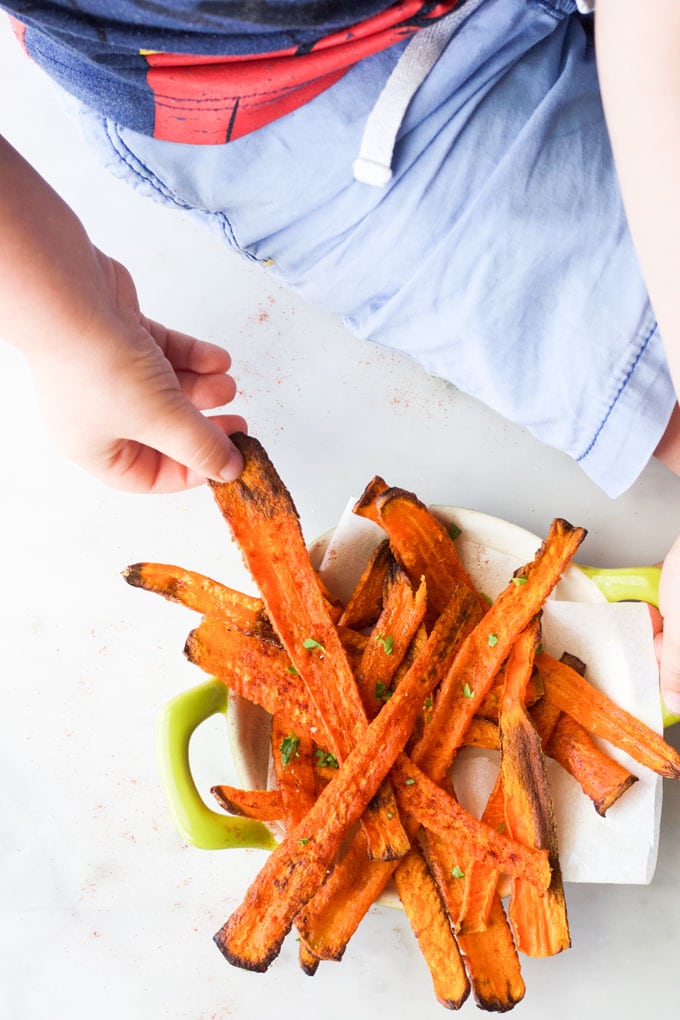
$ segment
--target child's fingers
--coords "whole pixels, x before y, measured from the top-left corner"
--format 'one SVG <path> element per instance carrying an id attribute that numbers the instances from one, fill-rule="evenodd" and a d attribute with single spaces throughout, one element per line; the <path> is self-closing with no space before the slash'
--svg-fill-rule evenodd
<path id="1" fill-rule="evenodd" d="M 230 403 L 234 399 L 236 392 L 236 383 L 231 376 L 223 374 L 213 374 L 199 375 L 189 372 L 178 372 L 177 377 L 182 393 L 198 410 L 207 410 Z"/>
<path id="2" fill-rule="evenodd" d="M 146 444 L 158 450 L 167 457 L 186 467 L 188 473 L 206 478 L 231 481 L 238 477 L 243 467 L 243 461 L 240 453 L 226 435 L 225 423 L 231 423 L 230 431 L 235 431 L 244 421 L 238 416 L 220 416 L 218 423 L 203 415 L 188 401 L 183 400 L 167 410 L 166 414 L 156 419 L 152 427 L 145 436 Z"/>
<path id="3" fill-rule="evenodd" d="M 120 440 L 113 445 L 105 463 L 93 464 L 91 469 L 108 485 L 128 492 L 162 493 L 177 492 L 204 483 L 207 478 L 224 481 L 231 481 L 238 477 L 243 467 L 243 461 L 240 453 L 228 437 L 232 432 L 248 430 L 245 420 L 239 415 L 217 415 L 212 418 L 203 415 L 188 402 L 183 400 L 144 428 L 141 439 Z"/>
<path id="4" fill-rule="evenodd" d="M 176 371 L 187 371 L 199 373 L 226 373 L 231 366 L 231 358 L 228 352 L 220 346 L 194 337 L 177 330 L 170 329 L 155 321 L 146 319 L 145 323 L 154 339 Z"/>

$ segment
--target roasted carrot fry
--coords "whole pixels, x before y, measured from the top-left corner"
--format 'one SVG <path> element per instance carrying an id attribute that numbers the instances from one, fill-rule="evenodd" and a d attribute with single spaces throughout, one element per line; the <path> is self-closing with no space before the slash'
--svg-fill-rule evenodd
<path id="1" fill-rule="evenodd" d="M 470 986 L 462 959 L 450 925 L 449 920 L 426 862 L 420 850 L 414 848 L 401 862 L 395 873 L 396 887 L 424 957 L 428 963 L 437 1000 L 447 1009 L 459 1009 L 469 994 Z"/>
<path id="2" fill-rule="evenodd" d="M 282 643 L 302 677 L 330 738 L 330 750 L 343 762 L 366 730 L 366 716 L 349 662 L 322 594 L 305 545 L 296 509 L 290 496 L 262 447 L 254 438 L 237 432 L 231 439 L 243 453 L 245 466 L 240 478 L 230 483 L 210 483 L 217 502 L 239 545 L 255 582 L 260 590 L 270 619 Z M 389 790 L 385 790 L 379 808 L 369 807 L 361 824 L 371 827 L 370 845 L 372 856 L 387 859 L 404 855 L 409 845 Z"/>
<path id="3" fill-rule="evenodd" d="M 368 561 L 339 619 L 339 624 L 358 630 L 373 626 L 382 610 L 383 602 L 383 593 L 388 575 L 394 563 L 387 538 L 376 547 Z"/>
<path id="4" fill-rule="evenodd" d="M 184 650 L 189 661 L 222 681 L 234 692 L 263 707 L 272 715 L 285 709 L 289 722 L 297 732 L 309 733 L 318 726 L 325 735 L 324 727 L 308 694 L 303 688 L 299 678 L 291 666 L 289 657 L 278 644 L 263 641 L 255 637 L 226 629 L 220 622 L 205 617 L 189 635 Z"/>
<path id="5" fill-rule="evenodd" d="M 368 717 L 373 718 L 381 708 L 385 700 L 391 696 L 392 681 L 424 617 L 426 608 L 426 587 L 423 581 L 415 592 L 407 575 L 400 571 L 391 587 L 383 609 L 368 641 L 356 672 L 356 679 Z"/>
<path id="6" fill-rule="evenodd" d="M 313 976 L 316 972 L 320 963 L 320 959 L 313 954 L 302 940 L 300 940 L 298 954 L 299 952 L 299 963 L 303 972 L 309 976 Z"/>
<path id="7" fill-rule="evenodd" d="M 635 776 L 602 750 L 595 742 L 585 728 L 552 703 L 542 698 L 531 708 L 531 717 L 535 727 L 541 738 L 544 751 L 573 776 L 593 803 L 597 812 L 602 816 L 636 780 Z M 586 665 L 574 655 L 565 652 L 560 659 L 581 675 L 585 675 Z"/>
<path id="8" fill-rule="evenodd" d="M 354 512 L 375 521 L 383 527 L 389 536 L 392 552 L 415 584 L 425 575 L 428 586 L 428 612 L 433 616 L 442 611 L 448 599 L 453 581 L 474 590 L 474 585 L 461 563 L 453 541 L 446 528 L 414 494 L 398 488 L 382 488 L 373 481 L 354 507 Z"/>
<path id="9" fill-rule="evenodd" d="M 570 939 L 564 893 L 559 862 L 553 807 L 541 743 L 524 706 L 525 690 L 533 665 L 539 632 L 539 622 L 536 617 L 518 638 L 506 665 L 504 688 L 500 717 L 501 751 L 501 772 L 506 823 L 510 834 L 528 846 L 541 847 L 548 851 L 552 871 L 549 889 L 540 892 L 522 878 L 514 878 L 508 913 L 519 951 L 531 956 L 551 956 L 569 947 Z"/>
<path id="10" fill-rule="evenodd" d="M 535 658 L 544 683 L 546 700 L 569 714 L 589 732 L 604 739 L 627 753 L 635 760 L 660 775 L 670 778 L 680 778 L 680 754 L 657 733 L 615 703 L 566 664 L 550 658 L 542 653 Z"/>
<path id="11" fill-rule="evenodd" d="M 584 728 L 566 713 L 562 713 L 547 744 L 546 753 L 561 764 L 580 784 L 585 794 L 591 799 L 598 814 L 604 816 L 609 808 L 637 781 L 637 777 L 599 748 Z"/>
<path id="12" fill-rule="evenodd" d="M 216 936 L 216 942 L 228 961 L 247 969 L 265 970 L 276 956 L 294 918 L 322 884 L 346 831 L 362 814 L 403 748 L 424 700 L 438 680 L 442 665 L 456 654 L 457 642 L 451 636 L 451 620 L 460 629 L 462 617 L 477 603 L 468 593 L 463 593 L 454 611 L 438 622 L 424 650 L 341 767 L 337 776 L 321 793 L 315 804 L 302 821 L 273 852 L 251 886 L 244 901 Z"/>
<path id="13" fill-rule="evenodd" d="M 475 1001 L 482 1009 L 499 1012 L 509 1011 L 524 997 L 525 989 L 520 963 L 500 898 L 494 891 L 486 916 L 484 929 L 472 934 L 457 930 L 456 939 L 463 954 Z M 471 863 L 459 847 L 431 832 L 427 832 L 424 846 L 427 859 L 450 918 L 459 918 L 463 913 L 464 889 Z"/>
<path id="14" fill-rule="evenodd" d="M 476 932 L 458 933 L 457 938 L 461 949 L 464 954 L 471 979 L 475 1001 L 485 1011 L 505 1012 L 511 1009 L 525 996 L 525 986 L 510 927 L 509 927 L 500 897 L 497 893 L 493 898 L 488 915 L 485 930 Z"/>
<path id="15" fill-rule="evenodd" d="M 494 898 L 497 892 L 502 895 L 500 884 L 501 875 L 498 869 L 489 866 L 485 861 L 473 860 L 468 866 L 465 876 L 463 899 L 459 927 L 459 932 L 470 933 L 485 930 Z M 499 773 L 482 814 L 482 821 L 499 833 L 507 833 L 501 778 Z"/>
<path id="16" fill-rule="evenodd" d="M 282 820 L 284 816 L 283 804 L 280 791 L 275 789 L 267 790 L 246 790 L 223 784 L 211 787 L 211 792 L 222 807 L 230 814 L 246 817 L 262 821 L 271 821 Z"/>
<path id="17" fill-rule="evenodd" d="M 340 961 L 349 941 L 366 913 L 382 892 L 398 865 L 398 861 L 386 862 L 369 860 L 365 833 L 360 830 L 356 834 L 343 858 L 336 864 L 328 878 L 297 916 L 296 925 L 300 934 L 313 953 L 322 959 Z"/>
<path id="18" fill-rule="evenodd" d="M 386 481 L 382 477 L 375 475 L 365 488 L 362 496 L 358 499 L 353 508 L 353 512 L 360 516 L 362 516 L 376 524 L 381 525 L 380 516 L 376 506 L 376 501 L 379 495 L 387 491 L 389 487 Z"/>
<path id="19" fill-rule="evenodd" d="M 236 591 L 202 574 L 172 565 L 149 562 L 142 562 L 127 567 L 121 574 L 129 585 L 158 594 L 171 601 L 211 617 L 246 633 L 256 633 L 271 634 L 271 628 L 261 599 Z"/>

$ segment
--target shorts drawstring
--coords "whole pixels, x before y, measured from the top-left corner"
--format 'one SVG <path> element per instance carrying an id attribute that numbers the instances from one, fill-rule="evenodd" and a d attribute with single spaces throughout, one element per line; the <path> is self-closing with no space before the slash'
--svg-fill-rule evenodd
<path id="1" fill-rule="evenodd" d="M 377 187 L 384 187 L 391 180 L 393 153 L 397 135 L 411 100 L 436 63 L 459 26 L 484 0 L 464 0 L 449 15 L 432 25 L 418 31 L 408 43 L 378 98 L 365 124 L 359 154 L 353 165 L 354 178 L 359 182 Z"/>

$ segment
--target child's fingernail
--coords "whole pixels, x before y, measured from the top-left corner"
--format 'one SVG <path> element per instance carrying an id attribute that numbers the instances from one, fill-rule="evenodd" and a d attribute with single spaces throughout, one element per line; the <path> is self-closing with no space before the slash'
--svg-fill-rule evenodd
<path id="1" fill-rule="evenodd" d="M 231 482 L 237 479 L 243 470 L 244 465 L 243 458 L 239 450 L 234 447 L 226 464 L 224 465 L 219 474 L 219 479 L 227 482 Z"/>
<path id="2" fill-rule="evenodd" d="M 680 715 L 680 693 L 672 690 L 668 690 L 662 693 L 662 699 L 667 710 L 674 715 Z"/>

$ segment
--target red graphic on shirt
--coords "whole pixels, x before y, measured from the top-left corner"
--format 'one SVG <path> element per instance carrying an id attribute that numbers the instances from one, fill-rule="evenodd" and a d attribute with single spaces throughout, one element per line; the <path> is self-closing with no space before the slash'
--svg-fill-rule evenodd
<path id="1" fill-rule="evenodd" d="M 7 15 L 11 28 L 15 36 L 24 50 L 27 53 L 25 42 L 26 26 L 18 20 L 11 15 Z"/>
<path id="2" fill-rule="evenodd" d="M 148 63 L 147 82 L 153 93 L 155 110 L 154 137 L 169 141 L 197 144 L 219 144 L 241 137 L 302 106 L 336 82 L 359 61 L 391 46 L 450 13 L 462 0 L 426 4 L 420 0 L 405 0 L 347 29 L 324 36 L 308 50 L 292 49 L 247 57 L 239 56 L 216 57 L 158 53 L 144 55 Z"/>

